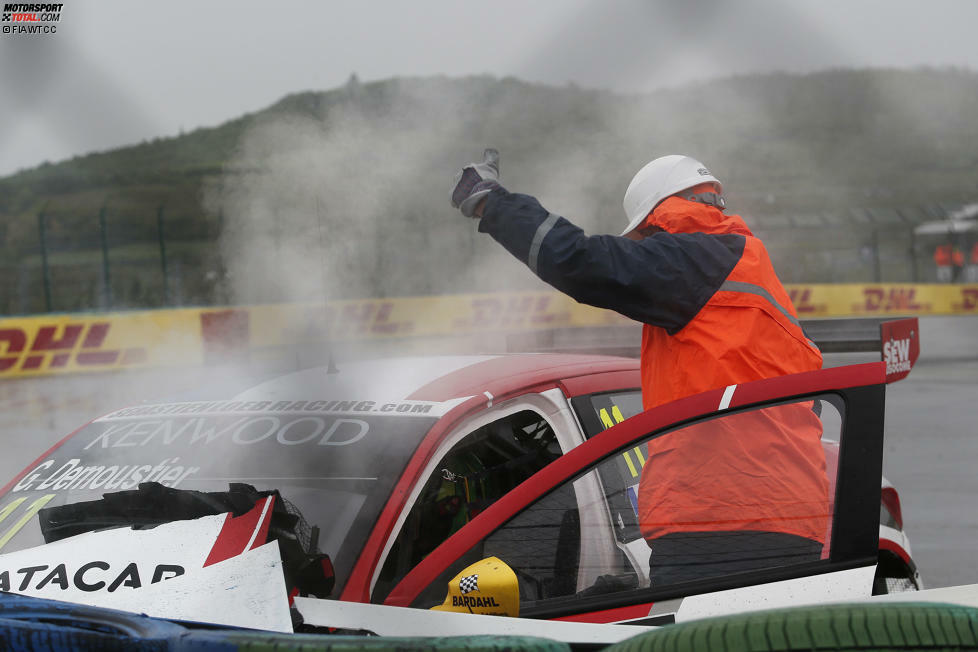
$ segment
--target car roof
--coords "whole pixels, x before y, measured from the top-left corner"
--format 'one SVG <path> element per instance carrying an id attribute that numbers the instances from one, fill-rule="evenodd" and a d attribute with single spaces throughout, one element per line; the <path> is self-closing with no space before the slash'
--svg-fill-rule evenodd
<path id="1" fill-rule="evenodd" d="M 339 363 L 337 372 L 329 373 L 325 367 L 315 367 L 287 374 L 258 384 L 234 396 L 233 400 L 247 401 L 266 400 L 315 400 L 327 396 L 332 399 L 347 400 L 397 401 L 409 400 L 440 402 L 489 392 L 496 396 L 547 383 L 554 383 L 569 378 L 608 372 L 638 370 L 638 360 L 603 355 L 520 353 L 499 355 L 434 356 L 374 359 Z"/>

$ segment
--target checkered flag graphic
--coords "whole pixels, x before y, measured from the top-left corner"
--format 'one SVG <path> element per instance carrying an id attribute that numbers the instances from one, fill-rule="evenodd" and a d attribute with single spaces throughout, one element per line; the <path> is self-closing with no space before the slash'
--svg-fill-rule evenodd
<path id="1" fill-rule="evenodd" d="M 460 593 L 464 595 L 470 592 L 479 590 L 477 583 L 478 577 L 477 573 L 472 575 L 463 577 L 459 580 L 459 585 Z"/>

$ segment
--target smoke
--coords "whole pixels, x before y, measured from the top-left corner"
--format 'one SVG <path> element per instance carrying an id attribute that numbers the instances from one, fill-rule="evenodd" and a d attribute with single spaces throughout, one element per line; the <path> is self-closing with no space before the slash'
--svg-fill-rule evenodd
<path id="1" fill-rule="evenodd" d="M 801 77 L 771 75 L 706 83 L 644 95 L 618 95 L 575 88 L 534 86 L 508 78 L 404 79 L 361 84 L 354 78 L 342 90 L 292 95 L 254 119 L 225 175 L 206 193 L 209 208 L 226 216 L 221 249 L 230 277 L 233 303 L 326 302 L 342 299 L 535 289 L 547 287 L 449 206 L 448 196 L 454 172 L 490 146 L 500 149 L 502 182 L 509 190 L 536 195 L 549 210 L 567 217 L 590 233 L 619 233 L 624 223 L 620 200 L 631 175 L 653 157 L 681 152 L 701 159 L 724 182 L 729 206 L 752 222 L 754 213 L 845 211 L 879 195 L 892 196 L 907 186 L 895 179 L 893 169 L 914 169 L 913 157 L 935 160 L 949 131 L 925 117 L 933 94 L 919 97 L 927 75 L 892 71 L 827 72 Z M 856 251 L 859 247 L 843 238 L 837 242 Z M 934 81 L 939 91 L 954 80 Z"/>
<path id="2" fill-rule="evenodd" d="M 448 169 L 436 179 L 430 175 L 431 162 L 460 129 L 445 102 L 427 102 L 427 109 L 442 108 L 442 116 L 432 116 L 432 124 L 418 125 L 416 112 L 405 109 L 412 97 L 399 94 L 379 101 L 380 111 L 372 100 L 369 110 L 360 110 L 365 104 L 362 89 L 354 82 L 335 97 L 336 103 L 321 110 L 313 104 L 259 120 L 245 136 L 237 154 L 220 183 L 206 199 L 226 216 L 226 228 L 220 244 L 231 277 L 234 303 L 304 302 L 382 296 L 398 289 L 422 293 L 434 287 L 438 272 L 421 264 L 412 266 L 410 284 L 398 282 L 407 274 L 402 259 L 432 252 L 424 235 L 439 228 L 456 228 L 458 238 L 467 238 L 462 224 L 452 224 L 447 204 Z M 441 213 L 424 215 L 417 212 L 418 196 L 422 204 L 443 206 Z M 438 198 L 440 202 L 427 202 L 425 197 Z"/>
<path id="3" fill-rule="evenodd" d="M 343 299 L 430 295 L 545 288 L 529 271 L 449 205 L 449 196 L 455 170 L 480 157 L 485 146 L 503 147 L 503 177 L 548 177 L 554 181 L 536 186 L 567 202 L 568 175 L 559 168 L 534 169 L 535 159 L 504 147 L 512 139 L 511 121 L 520 111 L 515 93 L 482 106 L 477 93 L 491 81 L 484 79 L 453 81 L 439 79 L 392 81 L 361 85 L 354 79 L 339 91 L 290 97 L 251 126 L 220 182 L 207 192 L 206 203 L 226 217 L 220 244 L 234 304 L 291 303 L 324 304 Z M 581 169 L 570 170 L 571 175 L 586 175 Z M 574 165 L 585 166 L 583 153 Z M 395 352 L 408 352 L 402 344 Z"/>
<path id="4" fill-rule="evenodd" d="M 454 80 L 436 78 L 385 81 L 362 85 L 353 80 L 343 89 L 326 93 L 291 96 L 253 122 L 221 180 L 207 191 L 206 204 L 226 218 L 220 247 L 230 276 L 233 303 L 312 302 L 352 298 L 429 295 L 545 288 L 531 273 L 450 206 L 448 198 L 455 170 L 480 157 L 484 146 L 500 148 L 502 183 L 512 191 L 534 194 L 551 210 L 568 216 L 589 232 L 617 232 L 623 223 L 620 202 L 629 174 L 646 161 L 632 153 L 636 149 L 613 96 L 565 88 L 542 88 L 507 79 L 473 78 Z M 577 110 L 576 120 L 563 120 Z"/>

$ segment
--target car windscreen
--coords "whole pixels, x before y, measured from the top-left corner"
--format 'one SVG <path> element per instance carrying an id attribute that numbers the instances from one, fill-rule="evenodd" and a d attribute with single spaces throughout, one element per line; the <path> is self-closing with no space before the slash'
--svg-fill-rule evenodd
<path id="1" fill-rule="evenodd" d="M 318 550 L 331 556 L 336 572 L 337 596 L 383 505 L 415 449 L 438 417 L 429 413 L 432 404 L 414 401 L 392 403 L 317 401 L 253 403 L 187 403 L 138 406 L 117 411 L 87 425 L 25 472 L 0 501 L 0 555 L 43 544 L 56 538 L 49 532 L 42 532 L 40 512 L 61 506 L 103 499 L 104 495 L 144 488 L 152 482 L 171 489 L 204 492 L 226 492 L 233 483 L 245 483 L 260 491 L 274 490 L 317 532 Z M 91 523 L 93 530 L 107 525 Z M 108 526 L 138 525 L 124 522 Z"/>

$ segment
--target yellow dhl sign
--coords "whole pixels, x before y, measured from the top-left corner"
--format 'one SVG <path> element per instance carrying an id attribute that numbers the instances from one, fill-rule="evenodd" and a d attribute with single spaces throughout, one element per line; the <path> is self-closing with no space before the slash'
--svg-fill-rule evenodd
<path id="1" fill-rule="evenodd" d="M 900 284 L 871 284 L 867 285 L 849 284 L 795 284 L 786 286 L 793 303 L 800 318 L 880 316 L 892 315 L 913 316 L 940 315 L 978 315 L 978 285 Z"/>
<path id="2" fill-rule="evenodd" d="M 432 337 L 503 332 L 625 325 L 633 323 L 616 313 L 582 305 L 557 292 L 523 292 L 335 301 L 328 304 L 291 304 L 202 309 L 181 309 L 95 314 L 66 314 L 0 319 L 0 377 L 101 371 L 146 366 L 191 366 L 219 362 L 257 350 L 266 350 L 312 342 Z M 800 318 L 816 318 L 901 315 L 978 315 L 978 285 L 894 284 L 846 285 L 800 284 L 786 286 Z"/>
<path id="3" fill-rule="evenodd" d="M 174 365 L 197 364 L 201 362 L 199 328 L 189 327 L 198 320 L 197 310 L 183 309 L 126 313 L 87 314 L 73 315 L 67 314 L 7 319 L 0 319 L 0 377 L 86 372 L 169 364 Z"/>

